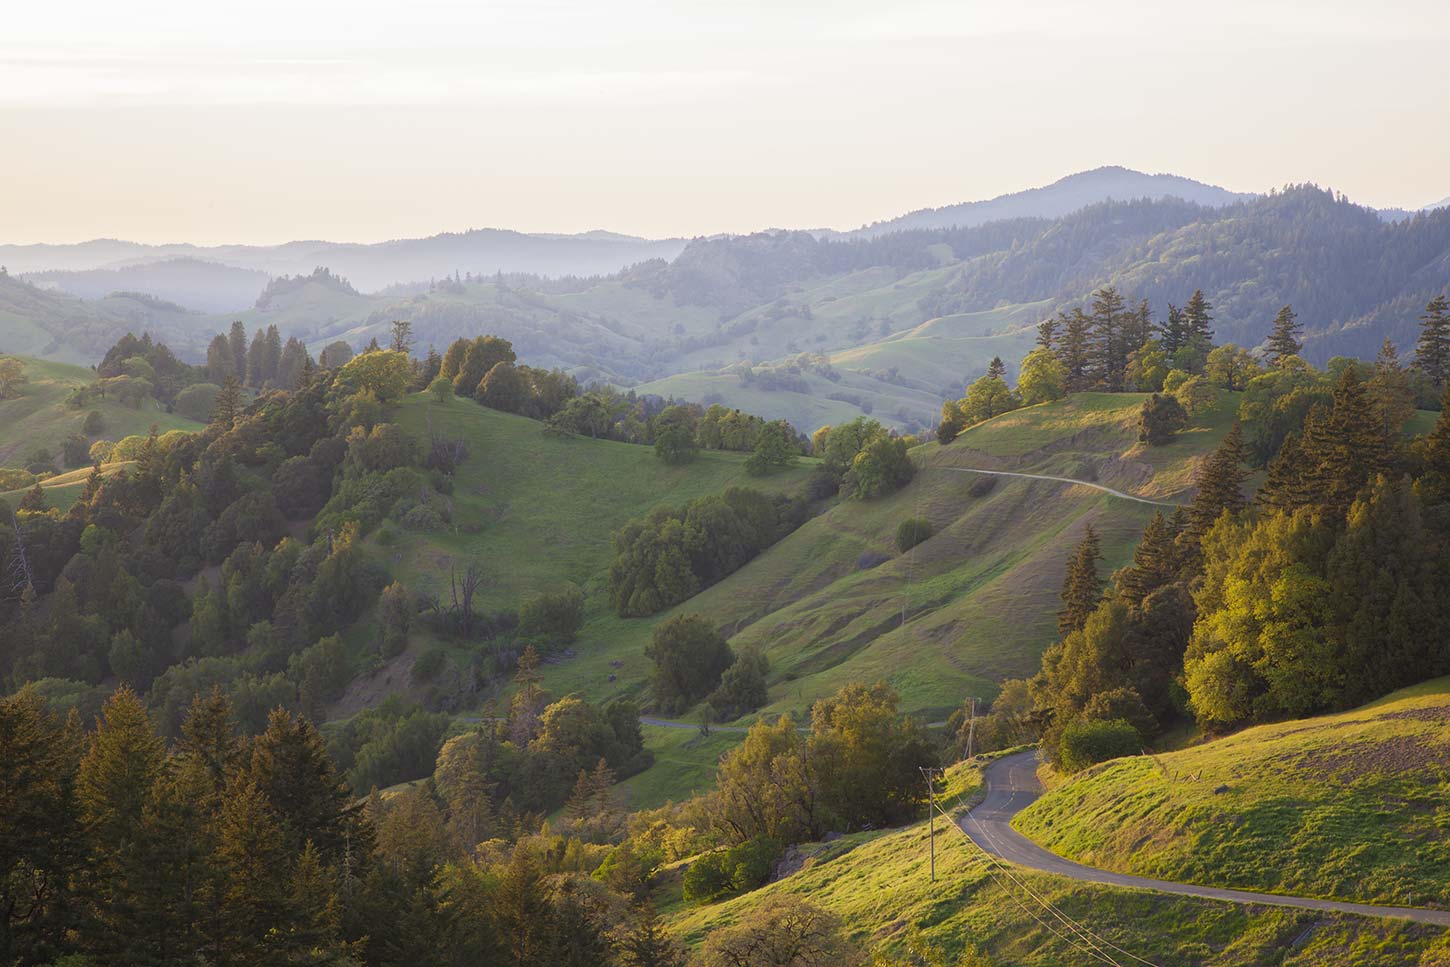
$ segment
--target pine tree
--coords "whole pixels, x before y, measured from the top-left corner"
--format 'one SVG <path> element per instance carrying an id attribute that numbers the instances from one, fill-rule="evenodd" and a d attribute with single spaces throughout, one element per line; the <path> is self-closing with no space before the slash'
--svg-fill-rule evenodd
<path id="1" fill-rule="evenodd" d="M 1265 481 L 1256 495 L 1256 502 L 1266 508 L 1288 513 L 1303 507 L 1310 506 L 1316 501 L 1313 489 L 1314 468 L 1306 461 L 1299 434 L 1291 432 L 1286 437 L 1278 453 L 1269 463 Z"/>
<path id="2" fill-rule="evenodd" d="M 232 323 L 228 339 L 228 343 L 231 355 L 232 367 L 231 375 L 241 382 L 245 380 L 247 375 L 247 368 L 248 346 L 245 327 L 242 321 L 238 320 Z"/>
<path id="3" fill-rule="evenodd" d="M 684 967 L 686 960 L 683 950 L 674 942 L 666 929 L 661 925 L 652 903 L 647 900 L 637 909 L 632 928 L 618 940 L 618 953 L 622 967 Z"/>
<path id="4" fill-rule="evenodd" d="M 214 383 L 220 384 L 230 375 L 235 375 L 235 365 L 230 344 L 226 335 L 218 333 L 212 340 L 207 349 L 206 366 L 207 378 Z"/>
<path id="5" fill-rule="evenodd" d="M 1167 318 L 1160 328 L 1162 345 L 1165 352 L 1170 358 L 1189 343 L 1189 333 L 1183 312 L 1180 308 L 1170 303 L 1168 307 Z"/>
<path id="6" fill-rule="evenodd" d="M 1114 286 L 1107 286 L 1094 293 L 1091 318 L 1092 324 L 1090 345 L 1092 374 L 1095 381 L 1111 392 L 1122 391 L 1129 348 L 1125 342 L 1127 321 L 1123 299 Z"/>
<path id="7" fill-rule="evenodd" d="M 48 502 L 44 489 L 38 480 L 28 492 L 22 497 L 17 506 L 17 510 L 37 513 L 44 512 L 48 507 Z"/>
<path id="8" fill-rule="evenodd" d="M 1177 577 L 1177 559 L 1174 535 L 1167 521 L 1159 511 L 1149 522 L 1135 550 L 1132 564 L 1118 573 L 1115 583 L 1120 597 L 1134 607 L 1139 607 L 1150 594 L 1172 582 Z"/>
<path id="9" fill-rule="evenodd" d="M 238 763 L 240 748 L 236 732 L 236 725 L 231 703 L 218 686 L 214 686 L 209 694 L 195 696 L 183 722 L 178 750 L 182 756 L 195 760 L 210 776 L 217 792 L 222 789 Z"/>
<path id="10" fill-rule="evenodd" d="M 412 323 L 408 320 L 394 320 L 391 325 L 391 338 L 390 349 L 407 354 L 411 351 L 412 341 Z"/>
<path id="11" fill-rule="evenodd" d="M 1426 438 L 1423 453 L 1423 473 L 1419 485 L 1427 503 L 1436 504 L 1450 500 L 1450 387 L 1446 388 L 1442 400 L 1442 407 L 1432 430 Z"/>
<path id="12" fill-rule="evenodd" d="M 1185 534 L 1195 545 L 1224 512 L 1236 513 L 1246 505 L 1242 489 L 1246 474 L 1244 463 L 1245 454 L 1240 425 L 1236 420 L 1222 443 L 1201 465 L 1196 480 L 1198 491 L 1188 509 L 1188 523 Z"/>
<path id="13" fill-rule="evenodd" d="M 1069 561 L 1061 596 L 1064 606 L 1058 615 L 1058 632 L 1064 636 L 1072 632 L 1081 630 L 1101 599 L 1101 582 L 1098 576 L 1097 566 L 1101 558 L 1099 538 L 1091 525 L 1087 525 L 1083 538 Z"/>
<path id="14" fill-rule="evenodd" d="M 1135 309 L 1127 314 L 1124 326 L 1124 347 L 1129 354 L 1139 349 L 1153 337 L 1154 329 L 1149 301 L 1143 298 Z"/>
<path id="15" fill-rule="evenodd" d="M 1415 412 L 1414 395 L 1407 376 L 1400 364 L 1397 352 L 1391 340 L 1386 338 L 1376 358 L 1375 370 L 1367 385 L 1374 414 L 1379 424 L 1387 453 L 1393 453 L 1400 448 L 1405 424 Z"/>
<path id="16" fill-rule="evenodd" d="M 1321 505 L 1341 518 L 1364 486 L 1389 469 L 1389 456 L 1380 423 L 1354 365 L 1347 365 L 1343 369 L 1333 391 L 1331 406 L 1321 430 L 1305 434 L 1304 445 L 1307 460 L 1315 469 L 1315 483 Z"/>
<path id="17" fill-rule="evenodd" d="M 227 791 L 218 821 L 217 842 L 213 861 L 221 874 L 218 931 L 213 940 L 224 963 L 259 964 L 266 963 L 265 951 L 270 932 L 288 922 L 289 873 L 283 830 L 263 791 L 252 781 L 237 781 Z"/>
<path id="18" fill-rule="evenodd" d="M 215 400 L 210 425 L 226 430 L 230 429 L 234 426 L 241 411 L 241 387 L 236 377 L 228 376 Z"/>
<path id="19" fill-rule="evenodd" d="M 1445 385 L 1450 374 L 1450 303 L 1444 295 L 1436 295 L 1427 305 L 1421 319 L 1421 330 L 1415 351 L 1415 364 L 1428 375 L 1436 387 Z"/>
<path id="20" fill-rule="evenodd" d="M 1061 353 L 1062 360 L 1067 372 L 1069 392 L 1079 392 L 1091 387 L 1091 360 L 1089 350 L 1089 338 L 1092 327 L 1092 320 L 1079 308 L 1075 308 L 1067 318 Z"/>
<path id="21" fill-rule="evenodd" d="M 1290 305 L 1283 305 L 1273 321 L 1271 333 L 1266 344 L 1267 355 L 1274 366 L 1282 366 L 1286 359 L 1299 356 L 1301 345 L 1297 337 L 1301 329 L 1296 320 L 1296 315 Z"/>
<path id="22" fill-rule="evenodd" d="M 311 841 L 330 863 L 340 855 L 355 814 L 350 791 L 338 776 L 321 736 L 309 720 L 278 707 L 269 717 L 267 730 L 254 741 L 247 776 L 263 794 L 280 823 L 289 849 L 299 852 L 307 842 Z"/>
<path id="23" fill-rule="evenodd" d="M 1060 315 L 1056 317 L 1050 317 L 1037 324 L 1036 346 L 1052 352 L 1060 328 L 1064 318 Z"/>
<path id="24" fill-rule="evenodd" d="M 990 362 L 986 374 L 988 378 L 1005 379 L 1006 372 L 1005 365 L 1000 356 L 994 356 Z"/>
<path id="25" fill-rule="evenodd" d="M 1208 301 L 1200 288 L 1192 295 L 1183 310 L 1183 319 L 1187 338 L 1184 346 L 1196 349 L 1206 356 L 1213 344 L 1213 330 L 1211 324 L 1214 318 L 1211 314 L 1212 305 Z"/>

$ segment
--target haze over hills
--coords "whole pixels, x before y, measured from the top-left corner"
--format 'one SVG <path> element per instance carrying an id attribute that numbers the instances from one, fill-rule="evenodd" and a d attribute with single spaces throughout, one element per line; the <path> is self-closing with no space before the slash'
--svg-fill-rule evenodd
<path id="1" fill-rule="evenodd" d="M 64 245 L 0 245 L 0 263 L 16 274 L 54 270 L 118 269 L 144 262 L 182 258 L 257 270 L 273 276 L 308 273 L 318 266 L 326 266 L 364 290 L 376 290 L 396 283 L 423 280 L 465 270 L 486 274 L 501 272 L 557 276 L 607 274 L 648 258 L 672 258 L 683 248 L 684 239 L 653 240 L 599 231 L 574 235 L 532 234 L 489 228 L 372 243 L 344 243 L 303 239 L 273 246 L 230 245 L 199 246 L 186 243 L 154 245 L 107 239 Z"/>
<path id="2" fill-rule="evenodd" d="M 184 358 L 198 360 L 212 335 L 240 317 L 250 329 L 274 325 L 314 351 L 339 338 L 356 348 L 385 335 L 393 319 L 410 319 L 421 348 L 488 331 L 507 338 L 536 363 L 640 392 L 730 404 L 806 429 L 867 413 L 899 428 L 924 429 L 934 421 L 941 402 L 1000 355 L 1012 368 L 1033 340 L 1035 323 L 1057 311 L 1085 304 L 1099 287 L 1114 284 L 1130 302 L 1146 298 L 1156 319 L 1201 286 L 1212 303 L 1217 337 L 1251 348 L 1261 343 L 1279 306 L 1292 303 L 1305 329 L 1305 356 L 1321 365 L 1335 354 L 1373 355 L 1386 337 L 1408 351 L 1425 303 L 1450 282 L 1450 211 L 1435 208 L 1395 220 L 1308 185 L 1248 197 L 1181 178 L 1106 167 L 993 201 L 920 212 L 846 236 L 787 230 L 659 243 L 601 232 L 562 237 L 487 231 L 368 245 L 297 242 L 275 247 L 146 247 L 103 241 L 68 247 L 21 247 L 25 259 L 109 260 L 112 268 L 46 272 L 0 280 L 0 349 L 74 362 L 92 362 L 126 330 L 153 330 Z M 496 273 L 505 264 L 571 266 L 590 276 L 552 279 L 542 270 Z M 118 257 L 144 250 L 147 256 L 117 267 Z M 935 220 L 960 227 L 910 227 Z"/>

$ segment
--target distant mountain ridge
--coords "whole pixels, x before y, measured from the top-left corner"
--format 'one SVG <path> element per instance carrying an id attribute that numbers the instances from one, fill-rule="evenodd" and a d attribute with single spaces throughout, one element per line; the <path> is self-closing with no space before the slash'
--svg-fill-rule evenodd
<path id="1" fill-rule="evenodd" d="M 230 245 L 200 246 L 187 243 L 149 245 L 106 238 L 67 245 L 0 245 L 0 262 L 13 274 L 64 271 L 118 270 L 150 262 L 184 259 L 208 263 L 220 263 L 273 276 L 308 274 L 321 265 L 344 277 L 362 291 L 374 291 L 394 284 L 428 280 L 457 272 L 480 274 L 519 273 L 553 277 L 608 275 L 641 261 L 656 258 L 672 259 L 685 247 L 685 239 L 646 239 L 597 230 L 578 235 L 531 234 L 492 228 L 373 243 L 342 243 L 312 240 L 293 241 L 273 246 Z"/>
<path id="2" fill-rule="evenodd" d="M 888 220 L 871 224 L 846 234 L 853 236 L 872 236 L 909 229 L 968 228 L 994 221 L 1022 218 L 1059 218 L 1104 201 L 1175 198 L 1214 208 L 1254 198 L 1257 194 L 1236 192 L 1173 174 L 1149 174 L 1120 166 L 1106 166 L 1069 175 L 1049 185 L 1006 194 L 990 199 L 916 211 Z"/>

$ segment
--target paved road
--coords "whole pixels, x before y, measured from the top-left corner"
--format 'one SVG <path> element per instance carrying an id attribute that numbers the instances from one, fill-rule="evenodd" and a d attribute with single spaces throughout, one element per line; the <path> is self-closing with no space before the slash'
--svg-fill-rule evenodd
<path id="1" fill-rule="evenodd" d="M 1010 827 L 1011 818 L 1038 798 L 1041 791 L 1036 777 L 1037 753 L 1032 751 L 1007 756 L 991 764 L 985 772 L 986 798 L 961 819 L 962 829 L 984 850 L 1018 865 L 1083 881 L 1247 904 L 1262 904 L 1370 916 L 1406 919 L 1422 923 L 1450 927 L 1450 911 L 1392 907 L 1262 893 L 1173 882 L 1109 872 L 1069 861 L 1037 845 Z"/>
<path id="2" fill-rule="evenodd" d="M 1072 478 L 1028 473 L 953 467 L 940 467 L 940 469 L 956 472 L 1032 479 L 1059 482 L 1087 487 L 1098 490 L 1119 498 L 1150 505 L 1168 507 L 1180 507 L 1177 503 L 1149 499 L 1124 492 L 1096 483 Z"/>

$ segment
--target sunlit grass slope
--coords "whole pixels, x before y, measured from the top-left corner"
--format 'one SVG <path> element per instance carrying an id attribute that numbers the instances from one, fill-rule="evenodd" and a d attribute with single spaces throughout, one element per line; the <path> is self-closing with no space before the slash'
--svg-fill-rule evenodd
<path id="1" fill-rule="evenodd" d="M 96 439 L 118 440 L 127 435 L 144 434 L 155 424 L 162 433 L 172 429 L 199 430 L 202 425 L 175 413 L 167 413 L 155 400 L 145 400 L 138 409 L 111 399 L 99 399 L 78 410 L 65 404 L 73 389 L 95 383 L 97 379 L 95 372 L 85 367 L 18 356 L 24 365 L 28 379 L 15 398 L 0 401 L 0 467 L 15 467 L 36 448 L 45 447 L 58 458 L 65 437 L 80 430 L 88 412 L 93 409 L 101 412 L 106 427 Z"/>
<path id="2" fill-rule="evenodd" d="M 1450 907 L 1450 702 L 1450 679 L 1437 679 L 1346 713 L 1253 728 L 1197 747 L 1153 757 L 1138 757 L 1105 764 L 1051 791 L 1019 817 L 1017 827 L 1048 848 L 1082 862 L 1124 872 L 1216 885 L 1388 904 Z"/>
<path id="3" fill-rule="evenodd" d="M 867 949 L 900 952 L 913 938 L 942 948 L 949 964 L 972 947 L 987 955 L 991 964 L 1042 967 L 1100 962 L 1093 955 L 1066 942 L 1067 930 L 1027 895 L 1025 887 L 1107 941 L 1159 967 L 1246 967 L 1269 964 L 1291 967 L 1349 963 L 1379 967 L 1418 963 L 1423 950 L 1438 940 L 1441 930 L 1398 922 L 1323 915 L 1315 912 L 1245 906 L 1082 884 L 1046 875 L 1017 871 L 1018 883 L 992 872 L 982 854 L 938 818 L 936 824 L 936 883 L 929 882 L 929 831 L 925 822 L 892 831 L 852 834 L 828 843 L 804 845 L 807 867 L 761 889 L 713 906 L 691 907 L 682 903 L 677 877 L 666 884 L 658 898 L 670 928 L 680 940 L 694 947 L 711 933 L 792 893 L 841 917 L 851 938 Z M 950 777 L 963 792 L 977 783 L 976 770 L 957 766 Z M 1136 962 L 1120 951 L 1109 951 L 1122 963 Z"/>

